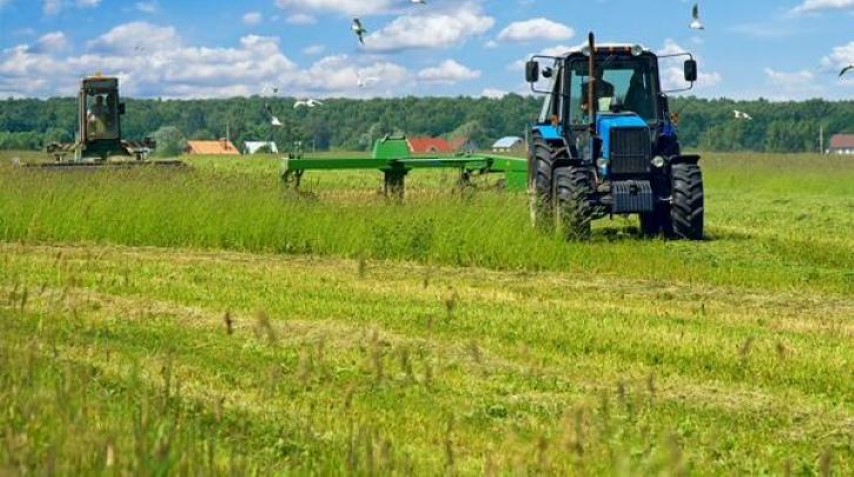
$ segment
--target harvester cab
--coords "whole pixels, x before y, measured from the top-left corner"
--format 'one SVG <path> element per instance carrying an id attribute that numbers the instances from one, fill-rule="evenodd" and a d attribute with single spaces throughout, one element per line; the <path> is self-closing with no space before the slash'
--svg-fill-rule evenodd
<path id="1" fill-rule="evenodd" d="M 558 57 L 536 56 L 526 63 L 526 77 L 534 92 L 546 94 L 540 118 L 530 131 L 528 166 L 532 219 L 537 227 L 548 230 L 558 227 L 571 239 L 587 239 L 591 232 L 591 221 L 605 216 L 639 214 L 641 232 L 650 236 L 661 233 L 674 238 L 701 239 L 703 235 L 703 187 L 698 155 L 682 155 L 675 122 L 671 120 L 668 99 L 660 84 L 659 58 L 684 56 L 684 78 L 689 90 L 697 76 L 697 64 L 689 53 L 659 56 L 639 45 L 596 45 L 592 32 L 587 45 Z M 550 85 L 543 90 L 538 87 L 543 78 Z M 544 68 L 540 63 L 543 59 L 551 64 Z"/>
<path id="2" fill-rule="evenodd" d="M 111 164 L 130 165 L 148 163 L 148 155 L 156 146 L 155 142 L 147 137 L 141 141 L 130 141 L 122 139 L 121 117 L 125 114 L 125 104 L 120 101 L 118 78 L 98 75 L 82 79 L 78 95 L 78 124 L 75 141 L 67 144 L 55 143 L 49 144 L 45 150 L 54 157 L 54 164 L 40 164 L 44 166 L 104 165 Z M 109 157 L 120 156 L 132 159 L 116 163 L 108 161 Z M 157 165 L 181 165 L 180 161 L 157 161 Z"/>

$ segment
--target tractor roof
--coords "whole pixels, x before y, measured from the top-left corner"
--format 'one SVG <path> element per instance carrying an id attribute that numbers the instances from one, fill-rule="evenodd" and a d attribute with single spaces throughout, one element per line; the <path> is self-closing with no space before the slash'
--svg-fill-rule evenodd
<path id="1" fill-rule="evenodd" d="M 598 43 L 595 45 L 597 52 L 609 52 L 622 50 L 629 51 L 636 46 L 640 46 L 640 47 L 644 53 L 651 53 L 651 50 L 643 45 L 628 43 L 615 43 Z M 586 43 L 572 47 L 560 56 L 565 57 L 569 56 L 573 54 L 585 53 L 587 45 Z"/>

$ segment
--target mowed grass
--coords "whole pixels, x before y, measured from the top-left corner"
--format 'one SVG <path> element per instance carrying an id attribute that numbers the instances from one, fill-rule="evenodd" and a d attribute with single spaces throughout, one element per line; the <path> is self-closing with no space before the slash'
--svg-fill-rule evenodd
<path id="1" fill-rule="evenodd" d="M 453 192 L 454 174 L 413 174 L 405 204 L 384 200 L 378 173 L 307 175 L 309 193 L 298 198 L 278 188 L 276 160 L 256 159 L 238 163 L 200 159 L 186 172 L 137 171 L 114 174 L 44 174 L 0 168 L 0 403 L 0 469 L 15 472 L 102 473 L 463 474 L 740 474 L 777 473 L 849 475 L 852 471 L 852 337 L 854 329 L 851 161 L 807 156 L 732 156 L 706 158 L 708 241 L 693 243 L 637 239 L 633 221 L 599 223 L 593 243 L 571 244 L 530 231 L 524 196 L 483 190 L 464 194 Z"/>

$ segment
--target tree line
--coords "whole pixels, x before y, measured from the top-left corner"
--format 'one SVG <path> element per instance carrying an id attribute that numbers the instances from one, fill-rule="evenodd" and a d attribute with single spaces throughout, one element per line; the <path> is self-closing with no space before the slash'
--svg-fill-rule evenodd
<path id="1" fill-rule="evenodd" d="M 461 97 L 411 97 L 367 100 L 331 99 L 314 108 L 293 108 L 294 98 L 269 98 L 259 97 L 206 100 L 147 100 L 127 99 L 127 114 L 122 118 L 123 137 L 130 139 L 154 138 L 160 142 L 159 152 L 164 155 L 176 155 L 189 140 L 209 140 L 228 136 L 238 147 L 245 141 L 275 141 L 283 149 L 300 140 L 305 147 L 317 149 L 367 150 L 375 139 L 388 133 L 402 132 L 408 135 L 454 138 L 465 137 L 485 148 L 498 138 L 510 135 L 523 135 L 526 126 L 537 118 L 543 100 L 537 97 L 510 94 L 500 99 Z M 799 102 L 741 101 L 684 97 L 671 99 L 671 110 L 680 114 L 679 132 L 683 147 L 712 151 L 802 152 L 818 151 L 820 131 L 824 132 L 825 146 L 830 136 L 837 133 L 854 133 L 854 101 L 828 101 L 817 99 Z M 0 102 L 0 149 L 40 150 L 48 143 L 72 141 L 76 127 L 76 98 L 53 98 L 49 99 L 8 99 Z M 752 119 L 736 119 L 734 109 L 747 113 Z M 277 117 L 282 126 L 271 125 L 271 114 Z"/>

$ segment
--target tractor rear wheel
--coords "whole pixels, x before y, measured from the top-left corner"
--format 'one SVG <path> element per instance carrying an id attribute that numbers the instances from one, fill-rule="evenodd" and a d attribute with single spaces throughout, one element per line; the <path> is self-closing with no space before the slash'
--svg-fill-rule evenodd
<path id="1" fill-rule="evenodd" d="M 554 172 L 554 180 L 558 222 L 569 240 L 588 240 L 591 235 L 591 223 L 594 210 L 594 205 L 592 200 L 593 192 L 593 174 L 589 167 L 578 166 L 557 167 Z"/>
<path id="2" fill-rule="evenodd" d="M 704 195 L 702 174 L 699 165 L 691 163 L 680 163 L 672 166 L 671 171 L 672 199 L 670 209 L 670 223 L 669 231 L 674 238 L 680 239 L 699 240 L 703 239 L 704 217 Z"/>
<path id="3" fill-rule="evenodd" d="M 532 138 L 529 162 L 529 174 L 531 202 L 530 207 L 532 224 L 536 229 L 547 232 L 554 229 L 554 213 L 552 184 L 553 162 L 551 148 L 540 135 L 535 133 Z"/>

